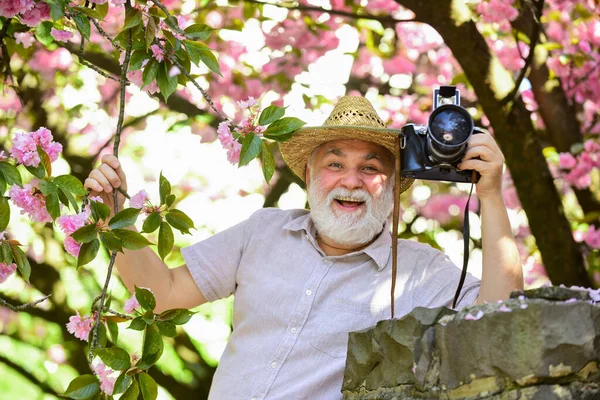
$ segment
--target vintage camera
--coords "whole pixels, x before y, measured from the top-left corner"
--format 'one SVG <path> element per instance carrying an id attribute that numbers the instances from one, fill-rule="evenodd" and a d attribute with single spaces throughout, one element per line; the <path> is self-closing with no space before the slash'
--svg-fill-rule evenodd
<path id="1" fill-rule="evenodd" d="M 408 124 L 402 127 L 401 132 L 402 137 L 401 152 L 401 173 L 403 177 L 429 180 L 459 182 L 472 182 L 473 175 L 471 170 L 458 170 L 456 166 L 461 160 L 466 150 L 467 144 L 472 134 L 483 133 L 482 129 L 474 126 L 474 122 L 468 111 L 460 105 L 460 91 L 453 86 L 443 86 L 434 90 L 433 109 L 426 126 L 413 124 Z M 474 184 L 480 177 L 477 172 Z"/>

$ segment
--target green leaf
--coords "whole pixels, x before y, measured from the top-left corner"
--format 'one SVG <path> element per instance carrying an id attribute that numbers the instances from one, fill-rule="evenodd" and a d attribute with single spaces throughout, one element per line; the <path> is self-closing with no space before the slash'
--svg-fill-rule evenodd
<path id="1" fill-rule="evenodd" d="M 257 157 L 260 153 L 262 148 L 261 139 L 255 135 L 251 133 L 249 134 L 243 139 L 241 152 L 240 153 L 239 166 L 243 166 L 248 164 L 251 160 Z"/>
<path id="2" fill-rule="evenodd" d="M 209 48 L 203 43 L 194 41 L 184 40 L 184 44 L 186 48 L 191 61 L 197 66 L 201 60 L 209 69 L 218 74 L 221 75 L 221 73 L 217 58 L 215 56 Z"/>
<path id="3" fill-rule="evenodd" d="M 172 309 L 162 312 L 158 317 L 159 320 L 164 321 L 168 321 L 175 325 L 182 325 L 188 322 L 194 314 L 194 313 L 186 309 Z"/>
<path id="4" fill-rule="evenodd" d="M 143 61 L 150 58 L 151 56 L 144 50 L 137 50 L 132 53 L 132 54 L 130 58 L 129 66 L 129 70 L 134 71 L 132 70 L 137 70 L 142 68 Z"/>
<path id="5" fill-rule="evenodd" d="M 189 26 L 184 30 L 187 38 L 193 40 L 204 41 L 208 39 L 212 33 L 213 29 L 208 26 L 204 24 L 197 23 Z"/>
<path id="6" fill-rule="evenodd" d="M 140 288 L 135 285 L 135 294 L 136 298 L 139 303 L 145 310 L 152 311 L 156 308 L 156 301 L 154 296 L 150 290 L 144 288 Z"/>
<path id="7" fill-rule="evenodd" d="M 77 28 L 82 35 L 88 40 L 90 40 L 91 29 L 89 20 L 86 16 L 79 14 L 73 16 L 73 20 L 74 20 Z"/>
<path id="8" fill-rule="evenodd" d="M 142 235 L 140 233 L 129 230 L 123 229 L 115 229 L 112 231 L 122 242 L 122 247 L 131 250 L 137 250 L 153 244 L 149 241 Z"/>
<path id="9" fill-rule="evenodd" d="M 170 95 L 176 90 L 177 86 L 177 76 L 169 76 L 167 62 L 160 63 L 161 68 L 158 69 L 157 77 L 156 78 L 158 86 L 163 97 L 166 102 Z"/>
<path id="10" fill-rule="evenodd" d="M 105 365 L 114 370 L 124 370 L 130 368 L 130 357 L 128 352 L 121 348 L 115 346 L 105 349 L 100 349 L 96 350 L 96 355 L 98 355 L 104 363 Z"/>
<path id="11" fill-rule="evenodd" d="M 11 186 L 14 184 L 16 184 L 22 188 L 22 180 L 21 175 L 16 167 L 11 164 L 7 162 L 2 161 L 0 164 L 0 173 L 2 173 L 7 184 Z"/>
<path id="12" fill-rule="evenodd" d="M 167 207 L 171 207 L 171 206 L 174 202 L 176 198 L 177 197 L 173 194 L 169 194 L 166 198 L 166 203 Z"/>
<path id="13" fill-rule="evenodd" d="M 137 367 L 141 369 L 147 369 L 156 363 L 162 354 L 164 347 L 163 338 L 155 325 L 146 326 L 142 355 Z"/>
<path id="14" fill-rule="evenodd" d="M 29 279 L 31 272 L 31 267 L 27 257 L 25 253 L 16 245 L 11 245 L 12 255 L 13 260 L 17 265 L 17 267 L 21 274 L 23 279 L 29 284 Z"/>
<path id="15" fill-rule="evenodd" d="M 107 326 L 110 334 L 112 343 L 116 346 L 118 341 L 119 330 L 118 325 L 116 322 L 112 321 L 106 321 Z M 108 304 L 106 307 L 110 307 Z"/>
<path id="16" fill-rule="evenodd" d="M 100 16 L 101 18 L 99 19 L 103 20 L 105 20 L 104 19 L 108 13 L 109 6 L 109 2 L 107 1 L 106 3 L 102 4 L 96 4 L 95 9 Z"/>
<path id="17" fill-rule="evenodd" d="M 97 238 L 98 232 L 97 226 L 94 224 L 88 224 L 78 229 L 70 235 L 72 238 L 81 243 L 88 243 Z"/>
<path id="18" fill-rule="evenodd" d="M 264 126 L 268 125 L 283 117 L 285 113 L 285 107 L 279 107 L 275 105 L 271 105 L 263 110 L 259 118 L 259 125 Z"/>
<path id="19" fill-rule="evenodd" d="M 140 209 L 134 208 L 127 208 L 117 213 L 110 221 L 108 225 L 112 229 L 116 229 L 128 227 L 135 223 L 140 213 Z"/>
<path id="20" fill-rule="evenodd" d="M 167 255 L 172 251 L 174 243 L 174 238 L 173 233 L 171 227 L 168 223 L 163 221 L 160 226 L 158 242 L 158 249 L 160 257 L 164 261 Z"/>
<path id="21" fill-rule="evenodd" d="M 151 310 L 147 310 L 142 316 L 143 319 L 147 325 L 151 325 L 154 324 L 155 318 L 154 312 Z"/>
<path id="22" fill-rule="evenodd" d="M 193 221 L 183 212 L 177 209 L 172 209 L 166 214 L 165 218 L 168 223 L 174 228 L 180 231 L 185 234 L 190 234 L 189 229 L 193 229 L 194 227 Z"/>
<path id="23" fill-rule="evenodd" d="M 266 137 L 274 137 L 291 133 L 299 129 L 306 124 L 305 122 L 297 118 L 293 117 L 285 117 L 274 122 L 268 126 L 264 133 Z"/>
<path id="24" fill-rule="evenodd" d="M 53 182 L 45 180 L 40 180 L 38 185 L 40 190 L 44 196 L 47 196 L 51 194 L 56 194 L 58 190 L 58 186 L 53 183 Z"/>
<path id="25" fill-rule="evenodd" d="M 40 158 L 40 163 L 43 167 L 46 172 L 49 178 L 52 174 L 52 168 L 50 159 L 47 153 L 43 150 L 41 146 L 37 145 L 37 152 Z"/>
<path id="26" fill-rule="evenodd" d="M 98 393 L 100 388 L 100 384 L 98 380 L 95 376 L 90 374 L 85 374 L 87 375 L 82 375 L 74 379 L 69 385 L 67 389 L 63 395 L 72 399 L 88 399 Z"/>
<path id="27" fill-rule="evenodd" d="M 150 17 L 149 16 L 148 21 L 148 22 L 146 26 L 145 37 L 145 44 L 147 50 L 150 47 L 156 36 L 157 27 L 154 18 Z"/>
<path id="28" fill-rule="evenodd" d="M 13 254 L 11 248 L 11 247 L 8 242 L 4 241 L 1 242 L 1 247 L 0 247 L 2 258 L 6 264 L 11 264 L 13 261 Z"/>
<path id="29" fill-rule="evenodd" d="M 110 215 L 110 208 L 106 205 L 102 203 L 92 200 L 90 200 L 90 211 L 91 209 L 92 216 L 95 221 L 102 220 L 106 220 Z"/>
<path id="30" fill-rule="evenodd" d="M 119 237 L 110 231 L 104 231 L 99 234 L 100 240 L 106 249 L 111 252 L 117 251 L 119 252 L 123 252 L 123 246 L 121 241 Z"/>
<path id="31" fill-rule="evenodd" d="M 68 202 L 73 210 L 78 213 L 79 211 L 79 205 L 71 192 L 66 191 L 63 189 L 59 187 L 59 197 L 61 194 L 65 196 Z"/>
<path id="32" fill-rule="evenodd" d="M 275 169 L 275 161 L 270 149 L 265 141 L 262 141 L 262 150 L 261 155 L 262 169 L 264 177 L 266 182 L 269 183 L 274 173 Z"/>
<path id="33" fill-rule="evenodd" d="M 8 201 L 8 199 L 2 195 L 0 195 L 0 232 L 5 231 L 8 224 L 10 220 L 10 207 Z"/>
<path id="34" fill-rule="evenodd" d="M 120 400 L 137 400 L 139 396 L 140 392 L 139 391 L 139 385 L 137 381 L 133 380 L 131 385 L 129 387 L 123 394 L 120 398 Z"/>
<path id="35" fill-rule="evenodd" d="M 79 252 L 77 267 L 85 265 L 92 261 L 96 256 L 100 246 L 99 240 L 97 238 L 88 243 L 83 243 L 80 249 L 80 254 Z"/>
<path id="36" fill-rule="evenodd" d="M 155 211 L 150 214 L 146 219 L 143 224 L 142 228 L 142 232 L 147 233 L 151 233 L 155 231 L 159 227 L 162 220 L 159 212 Z"/>
<path id="37" fill-rule="evenodd" d="M 140 331 L 144 330 L 145 329 L 147 325 L 145 321 L 144 321 L 142 317 L 136 317 L 131 323 L 128 328 L 129 329 Z"/>
<path id="38" fill-rule="evenodd" d="M 148 374 L 144 372 L 140 372 L 138 376 L 142 396 L 144 400 L 156 400 L 158 393 L 158 388 L 156 383 L 152 377 Z"/>
<path id="39" fill-rule="evenodd" d="M 116 381 L 114 386 L 113 395 L 121 393 L 125 391 L 130 386 L 132 382 L 132 378 L 124 371 L 119 376 Z"/>
<path id="40" fill-rule="evenodd" d="M 132 8 L 126 15 L 125 20 L 125 24 L 122 30 L 125 30 L 136 26 L 137 25 L 142 23 L 142 15 L 138 9 Z"/>
<path id="41" fill-rule="evenodd" d="M 175 337 L 177 333 L 175 325 L 170 322 L 158 321 L 157 320 L 156 324 L 160 332 L 163 336 L 170 337 Z"/>
<path id="42" fill-rule="evenodd" d="M 82 196 L 86 194 L 87 192 L 79 179 L 72 175 L 61 175 L 54 178 L 53 182 L 59 187 L 65 191 L 77 195 Z"/>
<path id="43" fill-rule="evenodd" d="M 43 166 L 42 165 L 38 165 L 37 167 L 30 166 L 26 166 L 26 168 L 31 174 L 40 179 L 42 179 L 45 177 L 46 173 L 46 172 Z"/>
<path id="44" fill-rule="evenodd" d="M 54 193 L 47 195 L 46 198 L 46 208 L 48 212 L 52 218 L 54 220 L 60 216 L 60 206 L 58 194 Z"/>
<path id="45" fill-rule="evenodd" d="M 0 172 L 0 196 L 1 196 L 5 193 L 6 189 L 6 180 L 5 182 L 4 177 Z"/>
<path id="46" fill-rule="evenodd" d="M 85 15 L 95 19 L 98 20 L 103 20 L 103 18 L 95 9 L 83 7 L 76 6 L 71 8 Z"/>
<path id="47" fill-rule="evenodd" d="M 50 33 L 51 29 L 53 26 L 52 22 L 48 21 L 44 21 L 37 25 L 35 32 L 35 36 L 39 42 L 46 46 L 52 44 L 54 40 Z"/>
<path id="48" fill-rule="evenodd" d="M 149 85 L 150 84 L 156 79 L 161 64 L 156 61 L 156 59 L 152 58 L 151 58 L 144 69 L 142 77 L 143 79 L 143 86 Z"/>
<path id="49" fill-rule="evenodd" d="M 171 192 L 171 185 L 169 181 L 162 175 L 162 171 L 161 171 L 159 179 L 160 206 L 161 205 L 165 204 L 166 198 Z"/>
<path id="50" fill-rule="evenodd" d="M 64 15 L 64 6 L 65 5 L 56 3 L 54 4 L 50 4 L 50 15 L 53 21 L 57 21 L 61 19 Z"/>

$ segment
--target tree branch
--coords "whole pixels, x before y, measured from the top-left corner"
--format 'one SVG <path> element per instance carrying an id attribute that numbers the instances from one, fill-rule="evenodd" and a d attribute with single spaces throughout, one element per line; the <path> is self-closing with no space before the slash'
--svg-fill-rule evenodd
<path id="1" fill-rule="evenodd" d="M 16 306 L 8 302 L 1 298 L 0 299 L 0 305 L 2 305 L 16 312 L 31 307 L 33 307 L 49 298 L 52 295 L 47 295 L 35 301 L 29 303 L 18 305 Z"/>
<path id="2" fill-rule="evenodd" d="M 414 22 L 418 20 L 414 19 L 400 19 L 394 18 L 389 15 L 383 15 L 361 14 L 332 9 L 330 10 L 315 6 L 301 5 L 293 6 L 289 6 L 281 4 L 258 1 L 259 0 L 242 0 L 243 2 L 248 3 L 262 5 L 269 5 L 290 10 L 295 10 L 307 12 L 317 12 L 326 13 L 331 15 L 335 15 L 353 19 L 364 19 L 375 20 L 380 22 L 387 27 L 393 26 L 398 23 L 409 22 Z"/>

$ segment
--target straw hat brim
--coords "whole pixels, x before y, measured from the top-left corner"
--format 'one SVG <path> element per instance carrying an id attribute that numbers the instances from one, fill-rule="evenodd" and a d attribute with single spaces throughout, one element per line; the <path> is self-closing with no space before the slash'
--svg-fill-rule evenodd
<path id="1" fill-rule="evenodd" d="M 284 160 L 290 168 L 294 174 L 298 176 L 302 181 L 305 181 L 305 173 L 308 160 L 313 150 L 322 144 L 330 141 L 347 139 L 360 140 L 374 143 L 383 147 L 390 151 L 393 155 L 395 152 L 395 140 L 400 131 L 395 129 L 350 125 L 332 125 L 328 126 L 304 127 L 297 131 L 289 140 L 279 143 L 280 151 Z M 415 180 L 406 178 L 401 178 L 400 187 L 400 192 L 405 192 Z"/>

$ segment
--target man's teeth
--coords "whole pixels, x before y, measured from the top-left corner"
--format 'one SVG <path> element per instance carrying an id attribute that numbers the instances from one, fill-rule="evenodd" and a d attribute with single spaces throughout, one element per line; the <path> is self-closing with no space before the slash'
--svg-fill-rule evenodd
<path id="1" fill-rule="evenodd" d="M 336 200 L 340 201 L 349 202 L 360 203 L 364 202 L 363 200 L 347 197 L 337 197 Z"/>

